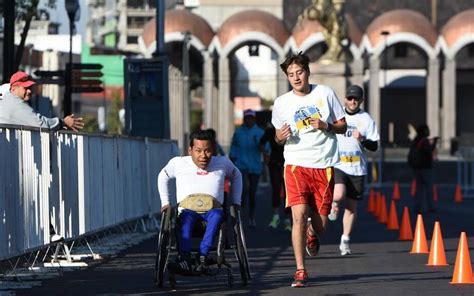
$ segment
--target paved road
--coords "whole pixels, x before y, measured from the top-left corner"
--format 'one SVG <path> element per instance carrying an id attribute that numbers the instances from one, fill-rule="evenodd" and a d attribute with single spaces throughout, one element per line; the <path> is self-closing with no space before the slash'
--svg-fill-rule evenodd
<path id="1" fill-rule="evenodd" d="M 225 274 L 214 277 L 179 277 L 177 291 L 171 291 L 167 282 L 164 288 L 160 289 L 153 286 L 152 278 L 155 253 L 156 238 L 149 239 L 119 254 L 119 256 L 95 263 L 86 270 L 67 272 L 62 276 L 43 282 L 41 286 L 31 289 L 15 291 L 17 295 L 383 295 L 474 295 L 474 285 L 450 286 L 460 232 L 467 231 L 469 245 L 474 247 L 474 200 L 466 200 L 461 204 L 455 204 L 452 200 L 453 192 L 440 192 L 440 199 L 437 212 L 423 217 L 428 241 L 431 237 L 435 220 L 440 221 L 449 266 L 434 268 L 425 266 L 429 255 L 410 255 L 411 242 L 397 241 L 398 232 L 389 231 L 366 211 L 367 205 L 365 201 L 360 204 L 360 217 L 352 239 L 353 255 L 340 257 L 338 246 L 341 229 L 340 221 L 331 223 L 323 239 L 320 253 L 317 257 L 306 260 L 310 278 L 309 287 L 293 290 L 290 286 L 295 268 L 289 233 L 282 230 L 273 231 L 265 227 L 270 219 L 268 187 L 261 187 L 258 193 L 259 199 L 256 210 L 260 213 L 257 229 L 246 229 L 253 280 L 248 287 L 242 287 L 240 283 L 238 269 L 234 266 L 235 285 L 231 290 L 227 287 Z M 408 196 L 408 190 L 402 189 L 402 200 L 398 202 L 398 212 L 401 217 L 402 206 L 412 204 L 412 198 Z M 229 257 L 234 264 L 233 253 L 229 251 Z M 411 218 L 413 229 L 415 222 L 413 214 Z"/>

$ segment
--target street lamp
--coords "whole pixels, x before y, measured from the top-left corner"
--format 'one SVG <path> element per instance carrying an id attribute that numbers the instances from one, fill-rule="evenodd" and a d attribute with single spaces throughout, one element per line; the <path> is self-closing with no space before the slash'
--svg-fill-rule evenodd
<path id="1" fill-rule="evenodd" d="M 78 0 L 65 0 L 65 7 L 68 15 L 69 21 L 69 31 L 70 35 L 69 42 L 69 61 L 66 67 L 65 91 L 64 95 L 63 110 L 64 116 L 70 115 L 72 112 L 72 105 L 71 101 L 72 91 L 71 87 L 72 81 L 72 39 L 74 28 L 74 23 L 76 19 L 78 11 L 80 10 L 80 6 Z"/>
<path id="2" fill-rule="evenodd" d="M 184 126 L 183 133 L 184 131 L 183 149 L 187 149 L 185 148 L 188 147 L 188 139 L 190 132 L 190 108 L 191 101 L 190 98 L 190 60 L 189 51 L 191 46 L 190 42 L 192 37 L 191 32 L 185 31 L 183 34 L 182 61 L 183 88 L 183 98 L 182 103 L 183 117 L 182 121 Z"/>
<path id="3" fill-rule="evenodd" d="M 381 32 L 381 34 L 384 38 L 384 53 L 383 57 L 384 61 L 384 82 L 383 88 L 384 86 L 384 90 L 382 93 L 386 93 L 387 77 L 388 62 L 387 47 L 387 38 L 390 33 L 390 32 L 385 30 Z M 379 184 L 381 187 L 382 183 L 383 164 L 385 160 L 385 148 L 382 142 L 381 144 L 380 155 L 380 159 L 378 167 L 379 167 L 379 174 L 378 178 Z M 381 112 L 381 110 L 378 111 Z"/>
<path id="4" fill-rule="evenodd" d="M 384 61 L 384 88 L 386 87 L 387 83 L 387 78 L 388 62 L 387 43 L 387 38 L 390 33 L 389 31 L 383 31 L 382 30 L 381 35 L 384 36 L 384 57 L 383 55 Z"/>
<path id="5" fill-rule="evenodd" d="M 385 30 L 381 32 L 381 34 L 384 38 L 384 51 L 383 55 L 384 65 L 384 70 L 383 89 L 383 94 L 387 94 L 387 79 L 388 65 L 388 61 L 387 38 L 390 33 L 390 32 Z M 393 131 L 394 125 L 393 127 L 393 122 L 390 122 L 388 126 L 388 140 L 390 144 L 393 144 L 393 140 L 394 134 L 393 136 Z"/>

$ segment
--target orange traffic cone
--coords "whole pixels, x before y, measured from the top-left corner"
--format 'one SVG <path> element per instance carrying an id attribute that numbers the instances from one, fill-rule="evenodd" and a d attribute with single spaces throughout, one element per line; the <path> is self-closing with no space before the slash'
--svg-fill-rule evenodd
<path id="1" fill-rule="evenodd" d="M 388 219 L 387 207 L 386 202 L 386 198 L 383 194 L 380 203 L 380 204 L 378 220 L 381 223 L 386 224 Z"/>
<path id="2" fill-rule="evenodd" d="M 456 188 L 454 200 L 456 203 L 461 203 L 463 200 L 461 187 L 458 183 L 456 186 Z"/>
<path id="3" fill-rule="evenodd" d="M 434 202 L 438 202 L 439 196 L 438 197 L 438 192 L 436 184 L 433 184 L 432 190 L 433 192 L 433 200 Z"/>
<path id="4" fill-rule="evenodd" d="M 381 192 L 377 192 L 377 193 L 374 200 L 375 200 L 374 205 L 374 211 L 373 213 L 376 218 L 378 218 L 380 209 L 381 197 Z"/>
<path id="5" fill-rule="evenodd" d="M 441 232 L 440 225 L 438 221 L 436 221 L 434 227 L 431 244 L 429 257 L 427 265 L 430 266 L 444 266 L 448 265 L 446 259 L 445 251 Z"/>
<path id="6" fill-rule="evenodd" d="M 374 205 L 375 207 L 375 193 L 373 188 L 370 189 L 370 190 L 368 202 L 368 207 L 367 209 L 369 213 L 373 213 L 375 210 Z"/>
<path id="7" fill-rule="evenodd" d="M 414 178 L 411 183 L 411 189 L 410 193 L 413 198 L 416 194 L 416 185 L 417 187 L 416 179 Z"/>
<path id="8" fill-rule="evenodd" d="M 410 253 L 415 254 L 429 253 L 427 243 L 425 232 L 422 215 L 418 213 L 417 218 L 417 220 L 415 230 L 415 236 L 413 242 L 412 249 Z"/>
<path id="9" fill-rule="evenodd" d="M 413 240 L 413 234 L 409 215 L 408 208 L 409 207 L 405 206 L 402 217 L 402 221 L 399 234 L 399 240 Z"/>
<path id="10" fill-rule="evenodd" d="M 399 183 L 397 182 L 395 182 L 393 186 L 393 190 L 392 199 L 393 200 L 397 201 L 400 200 L 400 192 Z"/>
<path id="11" fill-rule="evenodd" d="M 387 225 L 387 229 L 390 230 L 398 230 L 399 228 L 398 216 L 397 213 L 395 201 L 392 199 L 390 208 L 389 213 Z"/>
<path id="12" fill-rule="evenodd" d="M 459 243 L 458 248 L 454 270 L 452 280 L 449 284 L 474 284 L 472 276 L 472 270 L 468 246 L 467 242 L 466 233 L 461 231 L 461 235 Z"/>

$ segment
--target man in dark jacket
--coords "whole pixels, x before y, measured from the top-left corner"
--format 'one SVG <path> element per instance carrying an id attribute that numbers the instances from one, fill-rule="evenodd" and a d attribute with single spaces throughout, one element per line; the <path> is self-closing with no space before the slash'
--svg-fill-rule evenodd
<path id="1" fill-rule="evenodd" d="M 434 212 L 434 207 L 432 198 L 433 194 L 433 171 L 432 173 L 433 155 L 439 138 L 437 137 L 432 139 L 428 138 L 430 134 L 429 126 L 423 124 L 417 127 L 417 135 L 411 144 L 408 159 L 408 163 L 413 169 L 416 182 L 416 189 L 414 211 L 415 213 Z"/>

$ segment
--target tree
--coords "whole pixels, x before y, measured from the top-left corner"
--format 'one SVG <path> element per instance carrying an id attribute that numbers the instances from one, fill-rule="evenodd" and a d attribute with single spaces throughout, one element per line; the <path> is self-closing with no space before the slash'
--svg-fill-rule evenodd
<path id="1" fill-rule="evenodd" d="M 30 28 L 31 22 L 34 19 L 49 19 L 49 14 L 46 8 L 54 9 L 56 6 L 56 0 L 47 0 L 43 8 L 38 8 L 39 0 L 15 0 L 15 18 L 16 22 L 24 21 L 24 26 L 21 35 L 21 39 L 16 51 L 14 61 L 14 72 L 18 70 L 21 62 L 28 32 Z"/>
<path id="2" fill-rule="evenodd" d="M 121 95 L 119 91 L 115 91 L 112 95 L 113 99 L 111 105 L 110 110 L 107 117 L 107 133 L 110 134 L 118 134 L 118 135 L 122 134 L 122 125 L 120 121 L 119 113 L 122 108 L 123 108 L 121 99 Z"/>

